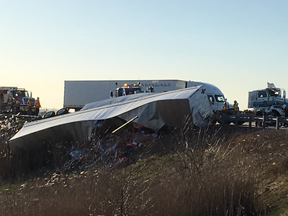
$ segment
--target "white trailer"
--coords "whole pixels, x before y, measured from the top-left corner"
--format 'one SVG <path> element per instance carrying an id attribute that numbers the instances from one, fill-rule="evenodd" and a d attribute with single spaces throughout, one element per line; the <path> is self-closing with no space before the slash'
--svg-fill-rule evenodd
<path id="1" fill-rule="evenodd" d="M 110 92 L 115 91 L 117 82 L 118 86 L 123 86 L 126 82 L 130 85 L 134 83 L 140 82 L 142 88 L 145 92 L 147 88 L 152 86 L 154 88 L 154 92 L 158 93 L 166 91 L 181 89 L 186 88 L 186 81 L 176 80 L 117 80 L 103 80 L 99 81 L 64 81 L 64 108 L 73 109 L 78 110 L 82 108 L 85 104 L 110 98 Z"/>
<path id="2" fill-rule="evenodd" d="M 148 88 L 153 86 L 153 92 L 157 93 L 174 90 L 182 89 L 194 86 L 202 85 L 204 87 L 203 94 L 207 95 L 210 101 L 213 110 L 220 110 L 223 104 L 226 100 L 223 94 L 220 89 L 213 85 L 208 83 L 191 81 L 177 80 L 112 80 L 102 80 L 100 81 L 65 81 L 64 86 L 64 108 L 79 110 L 83 108 L 86 104 L 102 100 L 109 99 L 111 96 L 111 92 L 115 92 L 117 85 L 122 87 L 126 83 L 130 85 L 140 82 L 141 86 L 145 92 L 149 92 Z"/>

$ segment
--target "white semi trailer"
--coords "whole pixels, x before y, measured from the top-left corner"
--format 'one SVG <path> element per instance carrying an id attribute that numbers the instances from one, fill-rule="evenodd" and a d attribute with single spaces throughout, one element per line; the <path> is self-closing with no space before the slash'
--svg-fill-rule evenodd
<path id="1" fill-rule="evenodd" d="M 135 86 L 137 83 L 141 85 L 142 91 L 136 91 L 132 93 L 147 92 L 151 92 L 151 88 L 152 86 L 153 92 L 157 93 L 174 90 L 186 88 L 198 85 L 205 85 L 205 90 L 202 94 L 206 94 L 210 101 L 213 110 L 220 110 L 222 106 L 224 101 L 226 101 L 224 95 L 219 88 L 211 84 L 200 82 L 178 80 L 116 80 L 99 80 L 95 81 L 64 81 L 64 108 L 71 109 L 79 110 L 83 108 L 86 104 L 94 102 L 111 98 L 117 96 L 118 92 L 116 91 L 117 87 L 123 90 L 125 85 Z M 127 90 L 130 88 L 128 86 Z M 129 90 L 129 95 L 131 92 Z"/>

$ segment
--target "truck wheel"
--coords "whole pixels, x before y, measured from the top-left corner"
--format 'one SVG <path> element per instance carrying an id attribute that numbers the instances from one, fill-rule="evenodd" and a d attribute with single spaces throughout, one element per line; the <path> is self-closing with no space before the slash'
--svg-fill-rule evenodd
<path id="1" fill-rule="evenodd" d="M 238 121 L 238 125 L 242 125 L 246 122 L 243 121 Z"/>
<path id="2" fill-rule="evenodd" d="M 275 111 L 277 110 L 273 110 L 267 114 L 270 115 L 274 117 L 280 116 L 279 112 Z"/>
<path id="3" fill-rule="evenodd" d="M 50 111 L 46 113 L 43 115 L 43 118 L 47 118 L 55 116 L 55 112 L 54 111 Z"/>
<path id="4" fill-rule="evenodd" d="M 69 112 L 67 108 L 63 108 L 59 110 L 56 112 L 56 116 L 57 115 L 67 114 Z"/>
<path id="5" fill-rule="evenodd" d="M 256 111 L 256 116 L 263 116 L 263 115 L 262 111 Z"/>
<path id="6" fill-rule="evenodd" d="M 221 126 L 225 126 L 230 125 L 231 122 L 229 121 L 220 121 L 222 120 L 218 121 L 218 122 Z"/>

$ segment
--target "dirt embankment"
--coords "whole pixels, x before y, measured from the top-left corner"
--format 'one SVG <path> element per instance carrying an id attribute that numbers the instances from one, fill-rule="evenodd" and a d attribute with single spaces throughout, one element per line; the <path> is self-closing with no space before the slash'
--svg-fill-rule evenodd
<path id="1" fill-rule="evenodd" d="M 0 213 L 8 215 L 16 215 L 21 211 L 28 215 L 98 215 L 192 215 L 281 215 L 287 214 L 288 174 L 288 131 L 284 129 L 279 130 L 271 129 L 243 128 L 230 127 L 203 129 L 184 128 L 160 135 L 155 139 L 127 155 L 127 160 L 112 167 L 103 162 L 101 167 L 94 163 L 95 155 L 89 151 L 68 170 L 59 170 L 60 165 L 71 160 L 70 147 L 56 145 L 49 154 L 56 164 L 52 169 L 42 170 L 44 175 L 30 176 L 30 180 L 19 180 L 10 185 L 9 180 L 2 181 L 0 201 L 2 207 Z M 1 163 L 5 160 L 2 156 Z"/>

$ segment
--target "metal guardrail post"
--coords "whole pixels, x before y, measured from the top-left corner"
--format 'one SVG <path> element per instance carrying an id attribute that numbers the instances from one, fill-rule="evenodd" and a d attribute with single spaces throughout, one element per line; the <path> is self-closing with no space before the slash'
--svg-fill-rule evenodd
<path id="1" fill-rule="evenodd" d="M 279 116 L 277 116 L 276 119 L 276 130 L 280 129 L 279 128 Z"/>
<path id="2" fill-rule="evenodd" d="M 252 115 L 250 114 L 248 118 L 249 118 L 249 128 L 253 127 L 252 126 Z"/>
<path id="3" fill-rule="evenodd" d="M 235 125 L 238 126 L 239 116 L 237 112 L 235 115 Z"/>
<path id="4" fill-rule="evenodd" d="M 266 116 L 264 114 L 263 117 L 262 127 L 265 128 Z"/>

